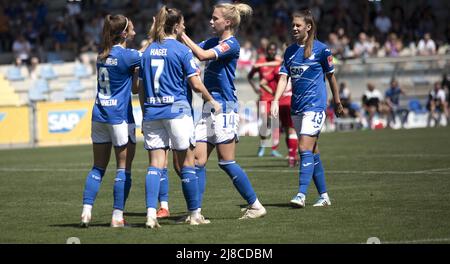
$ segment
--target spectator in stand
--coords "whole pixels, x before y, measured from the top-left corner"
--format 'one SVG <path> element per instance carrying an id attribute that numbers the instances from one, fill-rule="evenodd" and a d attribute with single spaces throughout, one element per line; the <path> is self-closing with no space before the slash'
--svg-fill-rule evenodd
<path id="1" fill-rule="evenodd" d="M 359 113 L 355 110 L 357 110 L 351 99 L 351 94 L 350 90 L 347 86 L 347 82 L 341 82 L 339 86 L 339 94 L 343 108 L 343 118 L 355 118 L 359 117 Z M 333 108 L 334 110 L 334 106 L 333 104 Z"/>
<path id="2" fill-rule="evenodd" d="M 434 84 L 434 88 L 430 91 L 428 99 L 427 108 L 429 112 L 427 123 L 428 128 L 431 124 L 431 120 L 435 121 L 433 122 L 435 127 L 440 125 L 441 121 L 442 114 L 443 112 L 447 118 L 448 116 L 448 112 L 445 92 L 441 85 L 441 82 L 435 82 Z"/>
<path id="3" fill-rule="evenodd" d="M 370 129 L 372 126 L 372 122 L 374 117 L 381 112 L 381 103 L 383 99 L 382 93 L 377 89 L 376 90 L 374 84 L 370 83 L 367 84 L 367 89 L 363 95 L 362 102 L 363 107 L 366 115 L 367 116 L 368 126 Z"/>
<path id="4" fill-rule="evenodd" d="M 394 125 L 396 122 L 396 116 L 400 116 L 401 126 L 403 128 L 408 116 L 409 111 L 405 108 L 400 107 L 400 96 L 406 94 L 400 87 L 397 80 L 393 79 L 391 82 L 390 86 L 385 92 L 385 101 L 387 108 L 388 116 L 387 123 L 387 127 L 391 127 L 391 121 Z"/>
<path id="5" fill-rule="evenodd" d="M 344 55 L 344 45 L 339 41 L 338 36 L 336 33 L 333 32 L 329 34 L 328 39 L 327 45 L 330 49 L 333 56 L 338 59 L 342 59 Z"/>
<path id="6" fill-rule="evenodd" d="M 386 56 L 393 57 L 398 57 L 403 48 L 403 44 L 401 40 L 399 39 L 395 33 L 390 33 L 388 37 L 388 39 L 385 43 L 384 47 Z"/>
<path id="7" fill-rule="evenodd" d="M 431 55 L 435 55 L 436 53 L 436 45 L 433 39 L 431 39 L 431 34 L 429 33 L 425 33 L 423 37 L 419 42 L 417 48 L 418 55 L 422 55 L 424 56 Z"/>
<path id="8" fill-rule="evenodd" d="M 378 13 L 377 17 L 375 19 L 375 25 L 377 29 L 382 35 L 386 35 L 390 31 L 392 24 L 390 19 L 385 13 L 382 9 Z"/>
<path id="9" fill-rule="evenodd" d="M 354 44 L 353 53 L 355 57 L 364 57 L 362 58 L 370 57 L 376 55 L 376 46 L 374 42 L 371 42 L 366 33 L 362 32 L 361 32 L 358 37 L 358 41 Z"/>
<path id="10" fill-rule="evenodd" d="M 68 32 L 64 24 L 64 20 L 63 17 L 58 17 L 57 21 L 52 30 L 52 35 L 54 43 L 53 44 L 53 48 L 55 51 L 59 51 L 66 48 L 69 42 L 69 37 Z"/>
<path id="11" fill-rule="evenodd" d="M 0 3 L 0 52 L 8 51 L 11 47 L 11 43 L 10 38 L 11 40 L 10 28 L 9 23 L 10 25 L 10 20 L 9 18 L 4 11 L 4 7 Z"/>
<path id="12" fill-rule="evenodd" d="M 442 88 L 446 91 L 447 107 L 447 124 L 449 124 L 450 120 L 450 81 L 448 77 L 448 74 L 443 74 L 443 78 L 441 84 Z"/>
<path id="13" fill-rule="evenodd" d="M 22 64 L 30 65 L 31 53 L 31 45 L 29 41 L 27 40 L 23 34 L 19 34 L 13 43 L 12 48 L 13 53 L 16 60 L 18 59 L 20 60 Z"/>
<path id="14" fill-rule="evenodd" d="M 100 38 L 102 30 L 103 24 L 103 19 L 98 16 L 94 16 L 96 17 L 91 18 L 88 23 L 84 26 L 83 34 L 86 35 L 90 35 L 96 45 L 99 45 L 100 43 Z"/>

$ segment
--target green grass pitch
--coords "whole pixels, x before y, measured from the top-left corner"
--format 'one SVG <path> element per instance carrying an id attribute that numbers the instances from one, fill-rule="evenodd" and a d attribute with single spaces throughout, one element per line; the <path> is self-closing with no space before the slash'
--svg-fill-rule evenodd
<path id="1" fill-rule="evenodd" d="M 298 170 L 286 168 L 286 160 L 268 157 L 260 158 L 255 157 L 258 142 L 257 138 L 243 137 L 238 145 L 237 160 L 247 172 L 260 200 L 266 207 L 268 214 L 265 218 L 246 221 L 237 220 L 241 215 L 240 209 L 245 203 L 233 186 L 227 175 L 218 168 L 216 155 L 209 161 L 203 214 L 212 221 L 211 225 L 195 226 L 175 223 L 175 218 L 184 214 L 185 204 L 181 190 L 181 183 L 170 165 L 170 207 L 173 218 L 160 221 L 162 228 L 157 230 L 144 229 L 145 215 L 144 182 L 147 164 L 147 156 L 143 148 L 143 143 L 139 141 L 133 171 L 133 184 L 126 210 L 126 219 L 133 227 L 124 229 L 113 229 L 109 227 L 113 202 L 112 191 L 115 163 L 112 159 L 93 210 L 93 221 L 89 229 L 78 229 L 81 210 L 82 192 L 86 175 L 90 169 L 92 160 L 91 146 L 80 146 L 9 150 L 0 150 L 0 243 L 65 243 L 68 237 L 79 237 L 82 243 L 310 243 L 365 243 L 369 237 L 378 237 L 382 243 L 450 243 L 450 128 L 435 128 L 430 129 L 367 131 L 323 134 L 319 140 L 332 206 L 327 208 L 313 208 L 312 204 L 318 198 L 314 184 L 310 186 L 306 209 L 291 209 L 287 203 L 297 191 L 298 181 Z M 286 149 L 283 143 L 280 150 L 286 154 Z"/>

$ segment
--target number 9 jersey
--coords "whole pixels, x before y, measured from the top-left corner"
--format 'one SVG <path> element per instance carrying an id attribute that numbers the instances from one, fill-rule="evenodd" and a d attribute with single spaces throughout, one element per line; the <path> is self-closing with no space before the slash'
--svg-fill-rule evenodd
<path id="1" fill-rule="evenodd" d="M 132 80 L 134 72 L 134 68 L 139 66 L 142 54 L 138 51 L 133 49 L 126 49 L 119 45 L 114 45 L 110 53 L 106 59 L 101 61 L 97 60 L 97 70 L 98 74 L 97 87 L 97 94 L 93 110 L 92 121 L 111 124 L 120 124 L 124 121 L 131 123 L 135 122 L 132 114 L 131 95 Z"/>

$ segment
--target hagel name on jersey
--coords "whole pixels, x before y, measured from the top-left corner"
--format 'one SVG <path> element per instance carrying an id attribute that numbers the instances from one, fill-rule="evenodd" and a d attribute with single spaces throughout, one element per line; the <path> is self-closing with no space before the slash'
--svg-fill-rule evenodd
<path id="1" fill-rule="evenodd" d="M 163 48 L 165 49 L 151 49 L 150 51 L 150 55 L 153 56 L 167 56 L 167 49 Z"/>
<path id="2" fill-rule="evenodd" d="M 64 133 L 72 131 L 80 121 L 83 117 L 86 114 L 87 110 L 75 110 L 73 111 L 57 111 L 48 113 L 48 128 L 50 133 Z"/>

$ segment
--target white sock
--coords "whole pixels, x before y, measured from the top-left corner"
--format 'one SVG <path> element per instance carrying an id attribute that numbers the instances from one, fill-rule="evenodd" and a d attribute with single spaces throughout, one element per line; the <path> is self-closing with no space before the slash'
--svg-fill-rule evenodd
<path id="1" fill-rule="evenodd" d="M 87 214 L 91 215 L 92 208 L 93 206 L 88 204 L 84 204 L 83 206 L 82 215 L 86 215 Z"/>
<path id="2" fill-rule="evenodd" d="M 155 219 L 157 218 L 156 215 L 156 209 L 154 208 L 147 208 L 147 217 L 151 217 Z"/>
<path id="3" fill-rule="evenodd" d="M 169 209 L 168 204 L 168 202 L 166 201 L 161 201 L 160 203 L 160 207 L 165 209 L 168 210 Z"/>
<path id="4" fill-rule="evenodd" d="M 251 203 L 251 208 L 258 209 L 262 208 L 263 207 L 259 200 L 257 198 L 256 200 L 252 205 Z"/>
<path id="5" fill-rule="evenodd" d="M 324 193 L 320 195 L 320 197 L 325 199 L 329 199 L 329 197 L 327 193 Z"/>
<path id="6" fill-rule="evenodd" d="M 113 212 L 113 217 L 114 219 L 119 221 L 123 220 L 123 211 L 118 209 L 114 209 Z"/>
<path id="7" fill-rule="evenodd" d="M 197 210 L 189 211 L 190 213 L 191 219 L 192 217 L 197 218 L 198 217 L 200 213 L 199 209 L 195 209 Z"/>

